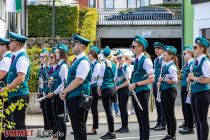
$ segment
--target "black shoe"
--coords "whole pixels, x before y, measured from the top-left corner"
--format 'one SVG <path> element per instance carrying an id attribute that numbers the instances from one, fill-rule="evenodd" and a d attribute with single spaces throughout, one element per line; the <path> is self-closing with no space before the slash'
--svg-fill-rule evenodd
<path id="1" fill-rule="evenodd" d="M 123 128 L 121 128 L 117 130 L 114 132 L 118 132 L 117 133 L 121 131 Z"/>
<path id="2" fill-rule="evenodd" d="M 172 136 L 169 138 L 165 140 L 176 140 L 176 137 L 172 137 Z"/>
<path id="3" fill-rule="evenodd" d="M 73 135 L 74 135 L 74 132 L 69 132 Z"/>
<path id="4" fill-rule="evenodd" d="M 128 128 L 124 128 L 120 130 L 119 133 L 128 133 L 129 131 L 129 129 Z"/>
<path id="5" fill-rule="evenodd" d="M 166 127 L 161 125 L 159 125 L 159 126 L 153 129 L 153 130 L 157 131 L 166 130 Z"/>
<path id="6" fill-rule="evenodd" d="M 103 136 L 100 137 L 100 138 L 105 140 L 110 139 L 115 139 L 116 138 L 116 134 L 115 133 L 111 133 L 109 132 Z"/>
<path id="7" fill-rule="evenodd" d="M 172 137 L 168 135 L 167 135 L 163 138 L 159 140 L 167 140 Z"/>
<path id="8" fill-rule="evenodd" d="M 187 134 L 194 134 L 195 133 L 193 129 L 186 128 L 184 129 L 179 131 L 179 133 L 184 135 Z"/>
<path id="9" fill-rule="evenodd" d="M 96 135 L 97 133 L 97 131 L 93 132 L 88 132 L 87 135 Z"/>
<path id="10" fill-rule="evenodd" d="M 153 130 L 160 126 L 158 123 L 152 128 L 149 128 Z"/>
<path id="11" fill-rule="evenodd" d="M 185 127 L 185 123 L 183 123 L 183 124 L 178 127 L 180 128 L 184 128 Z"/>

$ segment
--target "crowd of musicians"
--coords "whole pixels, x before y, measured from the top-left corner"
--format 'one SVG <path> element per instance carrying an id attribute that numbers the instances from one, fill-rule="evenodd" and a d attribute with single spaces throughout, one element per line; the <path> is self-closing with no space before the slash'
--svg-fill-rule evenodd
<path id="1" fill-rule="evenodd" d="M 104 139 L 116 139 L 116 133 L 129 133 L 128 114 L 128 102 L 131 97 L 139 128 L 139 132 L 140 140 L 149 140 L 151 129 L 157 131 L 166 130 L 166 136 L 160 140 L 175 140 L 177 125 L 175 114 L 175 103 L 177 94 L 181 94 L 184 122 L 180 127 L 180 134 L 194 134 L 194 125 L 197 131 L 197 140 L 207 140 L 209 131 L 207 120 L 209 103 L 210 103 L 210 64 L 207 49 L 210 45 L 207 39 L 199 37 L 195 40 L 194 46 L 185 46 L 182 54 L 185 62 L 184 66 L 181 69 L 181 77 L 179 77 L 179 67 L 176 47 L 172 46 L 174 44 L 165 45 L 160 42 L 155 42 L 153 46 L 157 57 L 153 62 L 146 50 L 149 46 L 149 42 L 143 37 L 138 35 L 134 37 L 130 47 L 135 56 L 135 60 L 133 68 L 131 66 L 131 60 L 120 51 L 114 57 L 111 49 L 108 46 L 101 50 L 96 46 L 91 46 L 87 55 L 85 52 L 91 41 L 74 33 L 70 45 L 60 44 L 50 50 L 43 48 L 40 57 L 40 67 L 37 73 L 39 80 L 38 87 L 38 99 L 42 99 L 40 105 L 43 113 L 44 123 L 44 130 L 52 130 L 53 134 L 52 139 L 64 140 L 68 139 L 66 135 L 67 131 L 66 122 L 70 120 L 75 140 L 87 140 L 87 135 L 96 135 L 99 127 L 98 102 L 101 98 L 107 120 L 107 133 L 99 138 Z M 0 65 L 0 79 L 1 83 L 0 94 L 6 89 L 13 89 L 20 86 L 17 90 L 9 93 L 7 106 L 22 98 L 27 104 L 29 101 L 29 94 L 28 81 L 30 74 L 30 61 L 24 48 L 27 40 L 25 36 L 11 32 L 9 32 L 9 39 L 0 38 L 0 54 L 1 58 Z M 16 123 L 15 124 L 14 130 L 26 130 L 25 120 L 26 106 L 21 110 L 16 110 L 7 118 Z M 154 96 L 157 113 L 157 123 L 155 127 L 150 128 L 149 115 L 149 102 L 150 96 Z M 119 103 L 119 107 L 122 126 L 116 130 L 112 110 L 112 106 L 113 98 Z M 93 117 L 93 123 L 92 130 L 86 130 L 86 124 L 89 109 Z M 69 47 L 76 56 L 70 65 L 68 58 Z M 27 137 L 14 138 L 10 137 L 5 139 L 27 140 Z M 181 90 L 177 89 L 178 80 L 181 80 Z"/>

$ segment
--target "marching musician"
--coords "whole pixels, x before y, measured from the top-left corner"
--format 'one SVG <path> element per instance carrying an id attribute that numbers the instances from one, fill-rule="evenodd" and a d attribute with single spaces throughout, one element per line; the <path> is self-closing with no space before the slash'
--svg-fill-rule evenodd
<path id="1" fill-rule="evenodd" d="M 0 61 L 0 83 L 1 81 L 0 85 L 0 89 L 7 85 L 7 78 L 8 72 L 10 68 L 12 57 L 12 53 L 8 50 L 10 50 L 9 45 L 10 41 L 9 39 L 1 38 L 0 39 L 0 58 L 3 58 Z M 7 108 L 8 106 L 8 102 L 4 102 L 4 108 Z M 5 120 L 9 119 L 8 118 L 7 114 Z"/>
<path id="2" fill-rule="evenodd" d="M 160 78 L 161 70 L 161 66 L 162 68 L 164 64 L 163 59 L 163 53 L 165 44 L 164 46 L 163 44 L 159 42 L 155 42 L 153 46 L 154 46 L 155 52 L 155 53 L 157 57 L 154 61 L 155 80 L 153 84 L 153 92 L 155 99 L 157 99 L 158 90 L 157 86 L 159 76 Z M 159 130 L 163 130 L 167 129 L 165 127 L 166 122 L 165 121 L 165 117 L 162 105 L 162 103 L 157 101 L 158 100 L 155 100 L 156 109 L 157 113 L 157 123 L 152 129 L 157 131 Z"/>
<path id="3" fill-rule="evenodd" d="M 8 50 L 10 50 L 9 45 L 10 44 L 10 40 L 2 38 L 0 38 L 0 58 L 3 58 L 0 61 L 0 81 L 4 83 L 0 83 L 0 88 L 3 88 L 5 83 L 6 86 L 7 82 L 7 75 L 10 68 L 12 57 L 12 53 Z"/>
<path id="4" fill-rule="evenodd" d="M 113 57 L 111 50 L 108 46 L 106 46 L 103 51 L 103 53 L 105 58 L 105 62 L 102 63 L 100 67 L 99 77 L 98 84 L 98 90 L 99 96 L 102 96 L 102 101 L 106 115 L 107 119 L 108 127 L 108 131 L 105 135 L 100 137 L 102 139 L 112 139 L 116 138 L 116 135 L 114 129 L 114 120 L 111 108 L 112 106 L 112 98 L 114 95 L 114 89 L 115 87 L 114 78 L 116 70 L 116 65 L 112 60 L 112 55 Z"/>
<path id="5" fill-rule="evenodd" d="M 48 81 L 48 87 L 46 91 L 47 94 L 52 92 L 53 75 L 56 69 L 58 62 L 57 64 L 56 53 L 57 48 L 55 47 L 53 47 L 50 52 L 49 55 L 49 67 L 47 83 Z M 53 121 L 57 119 L 56 114 L 56 109 L 55 111 L 56 105 L 55 100 L 55 96 L 51 98 L 48 98 L 45 100 L 50 102 L 48 107 L 46 107 L 47 114 L 49 115 L 49 121 L 51 125 L 53 132 L 53 134 L 56 134 L 58 126 L 57 125 L 56 121 Z"/>
<path id="6" fill-rule="evenodd" d="M 191 67 L 191 71 L 192 71 L 188 76 L 188 82 L 191 83 L 191 101 L 193 114 L 196 126 L 197 132 L 197 136 L 198 140 L 207 140 L 208 138 L 209 130 L 207 118 L 208 114 L 208 110 L 210 101 L 210 84 L 209 86 L 210 80 L 210 67 L 209 56 L 207 50 L 210 44 L 208 40 L 204 38 L 198 37 L 195 39 L 194 53 L 196 55 L 196 59 L 194 63 Z"/>
<path id="7" fill-rule="evenodd" d="M 57 127 L 57 132 L 60 132 L 64 134 L 63 136 L 58 136 L 58 140 L 65 140 L 66 136 L 66 129 L 64 105 L 64 101 L 60 99 L 59 95 L 62 91 L 63 92 L 65 84 L 67 79 L 68 73 L 68 50 L 69 52 L 68 46 L 67 46 L 63 44 L 59 44 L 57 47 L 57 49 L 55 51 L 56 58 L 58 62 L 57 66 L 56 67 L 52 76 L 53 77 L 52 92 L 48 93 L 47 96 L 48 98 L 52 98 L 54 96 L 55 107 L 54 110 L 55 114 L 55 118 L 54 123 L 56 123 Z"/>
<path id="8" fill-rule="evenodd" d="M 187 103 L 186 102 L 188 95 L 189 97 L 188 92 L 189 88 L 187 83 L 187 79 L 188 75 L 190 72 L 190 68 L 193 63 L 194 56 L 193 47 L 191 46 L 185 46 L 184 50 L 183 51 L 184 58 L 185 62 L 185 64 L 182 69 L 181 89 L 182 109 L 184 120 L 184 125 L 183 130 L 178 131 L 182 134 L 194 134 L 193 126 L 194 126 L 193 116 L 192 111 L 191 104 Z"/>
<path id="9" fill-rule="evenodd" d="M 64 100 L 67 98 L 67 105 L 70 118 L 72 126 L 74 137 L 75 140 L 87 140 L 86 125 L 86 119 L 87 109 L 80 106 L 81 100 L 85 95 L 87 95 L 86 97 L 90 95 L 90 83 L 92 75 L 91 70 L 91 63 L 85 53 L 85 50 L 90 42 L 89 40 L 76 34 L 74 34 L 72 40 L 73 41 L 72 50 L 76 57 L 73 62 L 69 70 L 68 76 L 67 87 L 60 96 L 61 99 Z"/>
<path id="10" fill-rule="evenodd" d="M 175 101 L 177 96 L 177 92 L 176 85 L 178 81 L 178 76 L 177 71 L 178 63 L 176 55 L 177 51 L 177 50 L 175 47 L 171 46 L 165 46 L 163 54 L 163 60 L 165 63 L 165 64 L 162 70 L 162 74 L 161 78 L 158 78 L 158 82 L 157 86 L 160 86 L 161 92 L 161 102 L 163 106 L 164 113 L 166 118 L 167 131 L 168 135 L 167 135 L 162 139 L 160 140 L 174 140 L 176 139 L 175 135 L 176 131 L 176 121 L 174 109 L 175 109 Z"/>
<path id="11" fill-rule="evenodd" d="M 8 72 L 7 79 L 7 83 L 8 85 L 0 90 L 0 93 L 4 91 L 4 89 L 10 89 L 8 90 L 17 89 L 8 93 L 8 99 L 9 104 L 15 103 L 19 100 L 23 100 L 25 104 L 29 102 L 29 96 L 28 81 L 30 73 L 30 61 L 24 49 L 24 46 L 26 42 L 27 39 L 28 38 L 24 36 L 13 32 L 9 32 L 10 42 L 9 47 L 10 45 L 10 50 L 16 53 L 12 56 L 12 60 L 10 68 Z M 10 117 L 11 121 L 15 123 L 14 131 L 15 130 L 26 130 L 25 120 L 26 110 L 26 106 L 25 106 L 20 110 L 16 110 L 9 115 L 11 115 Z M 25 136 L 21 137 L 13 138 L 15 139 L 21 140 L 25 140 L 28 138 Z M 20 86 L 19 87 L 19 88 L 16 87 Z"/>
<path id="12" fill-rule="evenodd" d="M 39 57 L 40 59 L 41 65 L 38 71 L 39 85 L 39 91 L 38 98 L 40 98 L 46 95 L 47 94 L 46 90 L 47 90 L 48 83 L 47 85 L 48 71 L 48 57 L 49 53 L 47 49 L 45 48 L 43 48 L 41 52 Z M 47 109 L 47 107 L 49 107 L 46 100 L 43 100 L 40 102 L 40 106 L 42 110 L 44 122 L 44 130 L 51 130 L 52 126 L 51 128 L 51 123 L 49 121 L 50 119 L 49 118 L 50 114 L 48 114 Z"/>
<path id="13" fill-rule="evenodd" d="M 133 96 L 132 95 L 132 99 L 134 107 L 135 112 L 138 120 L 139 126 L 140 139 L 149 140 L 150 131 L 149 124 L 149 106 L 148 104 L 150 95 L 150 91 L 151 89 L 149 84 L 152 84 L 154 81 L 154 73 L 153 64 L 151 60 L 148 56 L 146 52 L 146 50 L 149 46 L 149 45 L 148 41 L 144 38 L 138 35 L 133 40 L 131 48 L 133 52 L 136 56 L 136 58 L 134 66 L 134 73 L 132 79 L 132 83 L 129 87 L 130 90 L 134 90 L 138 99 L 142 106 L 143 110 L 140 109 L 138 105 Z"/>
<path id="14" fill-rule="evenodd" d="M 128 125 L 128 108 L 127 108 L 129 96 L 128 83 L 126 80 L 127 77 L 129 81 L 131 78 L 131 76 L 132 72 L 130 68 L 125 62 L 124 53 L 119 50 L 117 53 L 117 57 L 119 64 L 119 66 L 117 70 L 116 78 L 116 82 L 117 84 L 115 90 L 118 91 L 118 95 L 119 107 L 121 115 L 120 114 L 122 125 L 123 126 L 119 129 L 114 132 L 125 133 L 129 132 Z"/>
<path id="15" fill-rule="evenodd" d="M 93 118 L 93 126 L 91 132 L 87 133 L 87 135 L 92 135 L 97 134 L 98 124 L 99 126 L 98 109 L 98 103 L 99 97 L 97 89 L 98 84 L 96 83 L 98 83 L 98 79 L 100 68 L 100 64 L 98 60 L 98 55 L 99 55 L 101 51 L 100 50 L 97 46 L 91 46 L 89 51 L 88 56 L 91 62 L 92 71 L 91 88 L 91 92 L 93 99 L 91 107 L 91 111 Z"/>

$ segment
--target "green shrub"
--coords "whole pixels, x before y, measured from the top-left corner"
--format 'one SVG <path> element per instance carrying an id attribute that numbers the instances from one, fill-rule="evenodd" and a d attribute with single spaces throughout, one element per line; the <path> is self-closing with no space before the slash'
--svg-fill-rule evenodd
<path id="1" fill-rule="evenodd" d="M 28 31 L 29 37 L 51 37 L 52 35 L 52 7 L 48 5 L 37 5 L 39 6 L 30 5 L 28 9 Z M 79 10 L 79 8 L 77 7 L 63 6 L 59 6 L 55 8 L 56 13 L 55 22 L 55 32 L 56 36 L 64 37 L 71 36 L 73 32 L 74 33 L 77 32 L 78 28 Z"/>

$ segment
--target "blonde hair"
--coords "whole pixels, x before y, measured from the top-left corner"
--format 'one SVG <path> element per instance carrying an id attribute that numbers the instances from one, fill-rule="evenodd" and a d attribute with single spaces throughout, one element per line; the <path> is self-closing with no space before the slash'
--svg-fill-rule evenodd
<path id="1" fill-rule="evenodd" d="M 112 53 L 107 57 L 105 59 L 105 63 L 106 61 L 107 67 L 113 68 L 112 67 L 111 61 L 113 60 L 113 54 Z"/>

